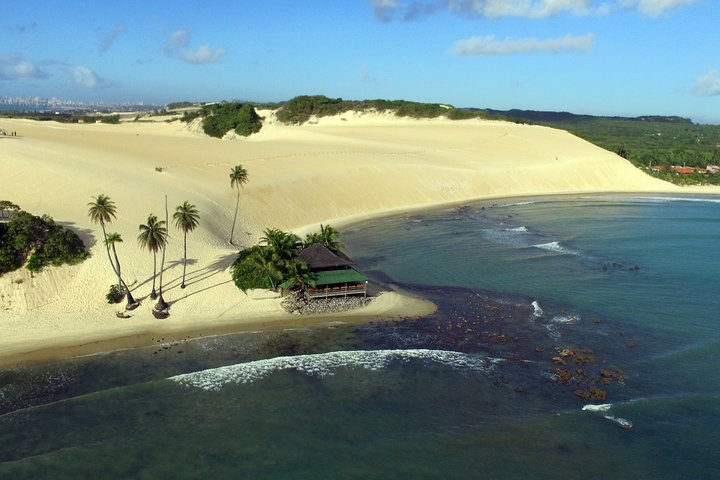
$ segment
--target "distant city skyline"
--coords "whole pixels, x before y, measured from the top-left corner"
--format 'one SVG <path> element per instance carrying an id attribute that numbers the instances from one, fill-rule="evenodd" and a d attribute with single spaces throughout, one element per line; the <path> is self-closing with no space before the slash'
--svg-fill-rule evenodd
<path id="1" fill-rule="evenodd" d="M 720 33 L 717 27 L 720 5 L 709 0 L 367 0 L 297 2 L 284 0 L 270 2 L 190 1 L 179 4 L 167 0 L 88 3 L 74 0 L 55 3 L 27 0 L 4 9 L 0 21 L 0 97 L 72 99 L 76 102 L 163 104 L 181 101 L 215 101 L 239 99 L 259 102 L 287 100 L 298 95 L 318 94 L 349 99 L 401 99 L 479 108 L 566 111 L 581 114 L 630 116 L 669 115 L 688 117 L 699 123 L 720 123 Z"/>

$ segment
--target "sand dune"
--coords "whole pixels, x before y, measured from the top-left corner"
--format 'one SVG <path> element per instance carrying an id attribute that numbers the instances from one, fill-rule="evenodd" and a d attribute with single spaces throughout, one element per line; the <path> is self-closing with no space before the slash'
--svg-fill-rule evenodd
<path id="1" fill-rule="evenodd" d="M 294 230 L 301 234 L 326 222 L 337 226 L 383 214 L 483 198 L 584 192 L 679 191 L 676 187 L 643 174 L 621 158 L 560 130 L 493 121 L 408 120 L 385 115 L 346 115 L 323 119 L 304 126 L 282 126 L 272 121 L 271 112 L 262 112 L 269 120 L 260 133 L 247 139 L 220 140 L 206 137 L 181 122 L 65 125 L 58 123 L 0 119 L 0 128 L 18 132 L 18 137 L 0 139 L 0 199 L 9 199 L 34 214 L 46 213 L 60 223 L 76 229 L 91 248 L 92 258 L 78 266 L 52 269 L 32 277 L 24 270 L 0 278 L 0 356 L 20 355 L 42 347 L 70 346 L 158 332 L 198 334 L 222 326 L 227 329 L 258 322 L 294 320 L 280 310 L 278 297 L 268 292 L 238 293 L 227 272 L 238 250 L 227 242 L 237 195 L 228 182 L 231 167 L 241 163 L 249 172 L 249 182 L 242 191 L 236 238 L 243 246 L 255 243 L 267 226 Z M 166 300 L 173 302 L 169 320 L 157 321 L 150 316 L 152 256 L 137 245 L 138 226 L 151 213 L 164 217 L 164 195 L 168 196 L 170 210 L 187 199 L 201 212 L 201 227 L 188 237 L 188 288 L 180 290 L 182 233 L 171 229 L 171 242 L 167 251 Z M 101 244 L 101 230 L 87 218 L 87 202 L 100 193 L 111 196 L 119 212 L 108 230 L 120 233 L 125 241 L 118 248 L 124 276 L 143 303 L 130 319 L 115 319 L 116 306 L 106 304 L 103 298 L 114 278 Z M 359 314 L 420 314 L 433 307 L 421 302 L 393 301 L 390 296 Z"/>

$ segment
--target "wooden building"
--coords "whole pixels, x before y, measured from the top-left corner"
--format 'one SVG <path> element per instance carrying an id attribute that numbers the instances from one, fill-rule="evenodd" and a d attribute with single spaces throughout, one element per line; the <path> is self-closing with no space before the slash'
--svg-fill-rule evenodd
<path id="1" fill-rule="evenodd" d="M 335 252 L 320 244 L 314 244 L 299 252 L 295 259 L 306 264 L 311 274 L 311 278 L 315 286 L 306 288 L 305 293 L 307 299 L 324 298 L 353 295 L 367 295 L 367 279 L 364 275 L 353 268 L 354 262 L 341 252 Z M 286 290 L 289 286 L 287 281 L 280 287 Z"/>

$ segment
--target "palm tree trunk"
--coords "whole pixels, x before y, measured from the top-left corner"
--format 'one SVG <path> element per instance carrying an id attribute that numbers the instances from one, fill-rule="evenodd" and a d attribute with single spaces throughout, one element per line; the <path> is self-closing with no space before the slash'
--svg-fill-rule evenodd
<path id="1" fill-rule="evenodd" d="M 183 268 L 182 280 L 181 285 L 181 289 L 184 289 L 186 287 L 185 282 L 186 269 L 187 255 L 187 231 L 185 231 L 184 236 L 184 240 L 183 245 L 184 249 Z"/>
<path id="2" fill-rule="evenodd" d="M 163 286 L 163 277 L 165 257 L 167 241 L 167 237 L 162 246 L 162 252 L 161 269 L 159 282 L 158 299 L 155 309 L 162 311 L 167 309 L 168 305 L 163 298 L 163 294 L 162 290 Z M 167 199 L 167 195 L 165 195 L 165 208 L 166 212 L 165 225 L 168 226 L 168 214 Z"/>
<path id="3" fill-rule="evenodd" d="M 131 309 L 127 307 L 131 307 L 137 302 L 132 295 L 129 288 L 126 283 L 122 278 L 120 274 L 120 266 L 119 261 L 114 244 L 113 244 L 112 248 L 117 268 L 119 279 L 121 286 L 125 289 L 127 301 L 126 309 Z"/>
<path id="4" fill-rule="evenodd" d="M 119 270 L 119 264 L 117 268 L 114 264 L 110 254 L 110 247 L 107 242 L 107 236 L 105 226 L 103 221 L 101 219 L 100 223 L 103 232 L 104 242 L 108 259 L 110 263 L 114 273 L 118 276 L 118 286 L 121 286 L 121 282 Z"/>
<path id="5" fill-rule="evenodd" d="M 150 295 L 150 298 L 154 300 L 158 297 L 155 287 L 156 272 L 157 256 L 157 252 L 153 252 L 154 257 L 152 258 L 154 259 L 153 266 L 153 284 L 152 291 Z"/>
<path id="6" fill-rule="evenodd" d="M 234 229 L 235 227 L 237 215 L 239 204 L 239 197 L 240 191 L 238 186 L 237 198 L 235 212 L 232 225 L 230 239 L 230 244 L 234 245 L 233 240 Z"/>

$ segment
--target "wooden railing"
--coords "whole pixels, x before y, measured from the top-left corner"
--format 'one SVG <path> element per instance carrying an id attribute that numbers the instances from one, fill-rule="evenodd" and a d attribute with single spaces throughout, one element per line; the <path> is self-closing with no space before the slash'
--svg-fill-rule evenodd
<path id="1" fill-rule="evenodd" d="M 364 284 L 359 284 L 321 288 L 307 288 L 305 293 L 307 297 L 311 299 L 316 298 L 323 298 L 352 295 L 366 295 L 366 285 Z"/>

